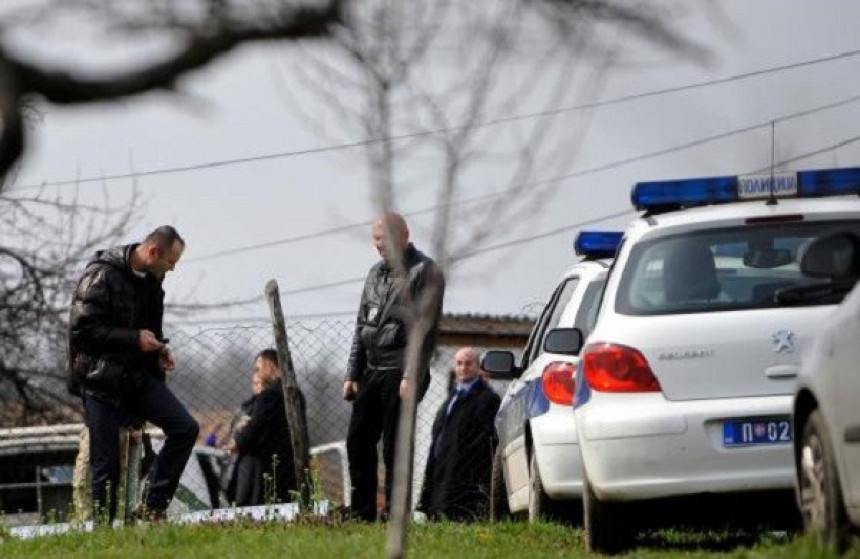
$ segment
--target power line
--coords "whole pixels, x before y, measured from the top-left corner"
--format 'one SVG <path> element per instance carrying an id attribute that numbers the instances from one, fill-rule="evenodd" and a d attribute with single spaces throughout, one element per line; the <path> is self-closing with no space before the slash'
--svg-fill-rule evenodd
<path id="1" fill-rule="evenodd" d="M 855 95 L 842 100 L 791 113 L 754 124 L 703 137 L 667 148 L 638 155 L 551 178 L 522 184 L 502 191 L 449 202 L 449 204 L 469 204 L 500 197 L 526 187 L 581 177 L 617 168 L 626 165 L 704 145 L 709 143 L 770 126 L 774 123 L 784 122 L 860 101 L 860 95 Z M 239 253 L 295 243 L 319 238 L 361 227 L 368 227 L 374 222 L 371 220 L 339 226 L 312 233 L 222 250 L 186 260 L 186 263 L 205 261 Z M 428 213 L 446 205 L 443 203 L 410 212 L 405 212 L 404 215 L 411 216 Z"/>
<path id="2" fill-rule="evenodd" d="M 637 213 L 635 209 L 626 209 L 621 211 L 607 214 L 532 235 L 511 240 L 506 242 L 477 249 L 459 256 L 457 260 L 463 260 L 480 254 L 531 242 L 553 236 L 581 227 L 612 219 L 619 218 L 632 213 Z M 860 136 L 855 136 L 831 145 L 777 162 L 774 167 L 779 167 L 806 158 L 835 150 L 860 141 Z M 364 276 L 340 281 L 284 291 L 281 295 L 292 295 L 305 293 L 313 291 L 354 284 L 365 280 Z M 753 171 L 751 173 L 759 173 L 770 169 L 770 166 Z"/>
<path id="3" fill-rule="evenodd" d="M 305 149 L 212 161 L 208 162 L 117 174 L 45 182 L 38 184 L 23 185 L 11 188 L 11 190 L 31 190 L 54 186 L 76 185 L 113 180 L 127 179 L 204 170 L 233 165 L 352 149 L 386 141 L 396 141 L 460 130 L 467 126 L 454 126 L 450 127 L 428 130 Z M 851 58 L 860 54 L 860 49 L 819 58 L 761 69 L 707 81 L 665 88 L 567 107 L 496 118 L 472 124 L 469 128 L 482 128 L 512 122 L 610 106 L 662 95 L 721 85 L 769 74 Z"/>
<path id="4" fill-rule="evenodd" d="M 271 317 L 267 316 L 244 316 L 246 317 L 226 318 L 194 319 L 182 320 L 173 320 L 169 321 L 169 325 L 193 325 L 224 324 L 231 323 L 240 324 L 263 323 L 271 323 Z M 287 314 L 285 318 L 293 320 L 331 318 L 352 315 L 356 314 L 354 309 L 349 311 L 338 311 L 322 313 Z"/>
<path id="5" fill-rule="evenodd" d="M 803 153 L 781 161 L 776 163 L 773 168 L 776 168 L 805 159 L 840 149 L 854 143 L 860 142 L 860 136 L 854 136 L 827 147 Z M 762 173 L 771 170 L 771 166 L 767 166 L 754 171 L 754 173 Z"/>
<path id="6" fill-rule="evenodd" d="M 630 208 L 622 211 L 609 214 L 567 225 L 554 229 L 529 236 L 517 238 L 510 241 L 476 249 L 458 256 L 457 259 L 461 260 L 469 258 L 485 253 L 535 241 L 567 232 L 571 230 L 616 218 L 623 217 L 632 213 L 636 213 L 636 209 Z"/>

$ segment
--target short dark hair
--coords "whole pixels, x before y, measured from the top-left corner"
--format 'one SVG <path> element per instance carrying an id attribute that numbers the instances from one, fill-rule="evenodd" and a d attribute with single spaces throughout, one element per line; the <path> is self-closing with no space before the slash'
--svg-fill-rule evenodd
<path id="1" fill-rule="evenodd" d="M 276 350 L 272 348 L 267 348 L 258 353 L 256 358 L 261 358 L 269 361 L 278 366 L 279 362 L 278 354 Z"/>
<path id="2" fill-rule="evenodd" d="M 144 242 L 150 244 L 155 245 L 160 251 L 169 251 L 177 241 L 185 248 L 185 241 L 174 227 L 169 225 L 164 225 L 157 228 L 145 237 Z"/>

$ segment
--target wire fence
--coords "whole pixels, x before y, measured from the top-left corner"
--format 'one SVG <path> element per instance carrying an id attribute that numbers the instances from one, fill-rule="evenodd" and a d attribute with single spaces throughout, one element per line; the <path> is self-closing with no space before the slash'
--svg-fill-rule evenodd
<path id="1" fill-rule="evenodd" d="M 226 491 L 228 455 L 225 446 L 228 442 L 230 426 L 242 403 L 251 396 L 253 360 L 261 350 L 275 347 L 273 328 L 265 323 L 222 327 L 165 326 L 177 364 L 176 370 L 168 376 L 168 385 L 200 424 L 200 436 L 184 473 L 172 507 L 174 512 L 223 508 L 231 505 Z M 349 482 L 345 442 L 352 404 L 343 400 L 342 390 L 345 371 L 355 323 L 346 319 L 320 319 L 287 323 L 289 346 L 298 382 L 306 403 L 306 417 L 316 495 L 336 505 L 349 504 Z M 435 415 L 448 398 L 453 376 L 453 355 L 459 345 L 473 345 L 480 351 L 489 346 L 519 349 L 528 322 L 521 319 L 508 323 L 502 321 L 492 326 L 458 328 L 458 335 L 442 335 L 431 363 L 431 384 L 417 411 L 412 489 L 413 504 L 417 503 L 431 441 L 431 430 Z M 29 467 L 24 476 L 38 475 L 49 467 L 53 468 L 54 482 L 71 484 L 73 456 L 71 441 L 66 441 L 63 452 L 47 455 L 40 467 Z M 8 515 L 32 506 L 10 498 L 10 492 L 3 489 L 4 479 L 0 478 L 0 509 Z M 20 451 L 39 463 L 38 451 L 32 444 Z M 501 395 L 505 386 L 491 380 L 492 387 Z M 382 460 L 380 455 L 380 503 L 382 498 Z M 44 519 L 41 498 L 36 508 Z M 13 442 L 15 428 L 5 434 Z M 155 448 L 160 446 L 156 435 Z"/>

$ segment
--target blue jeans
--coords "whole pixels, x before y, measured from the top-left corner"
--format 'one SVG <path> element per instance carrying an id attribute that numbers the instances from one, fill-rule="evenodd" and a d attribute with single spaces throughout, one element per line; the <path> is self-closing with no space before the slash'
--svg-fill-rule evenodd
<path id="1" fill-rule="evenodd" d="M 106 513 L 109 522 L 115 518 L 117 497 L 116 489 L 120 479 L 119 433 L 121 427 L 129 425 L 134 418 L 151 422 L 165 433 L 165 442 L 154 464 L 149 489 L 145 503 L 149 509 L 164 510 L 172 499 L 199 432 L 199 426 L 183 405 L 167 387 L 164 380 L 146 372 L 140 371 L 133 373 L 134 382 L 129 382 L 118 406 L 85 396 L 84 403 L 86 423 L 90 433 L 90 461 L 92 472 L 92 493 L 95 519 L 100 522 Z"/>

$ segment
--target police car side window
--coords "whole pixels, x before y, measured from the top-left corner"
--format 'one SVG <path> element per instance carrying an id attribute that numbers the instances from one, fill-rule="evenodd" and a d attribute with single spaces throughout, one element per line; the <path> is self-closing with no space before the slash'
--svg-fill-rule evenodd
<path id="1" fill-rule="evenodd" d="M 593 281 L 587 286 L 574 321 L 574 326 L 582 331 L 583 335 L 584 340 L 593 328 L 596 322 L 599 305 L 606 281 L 605 277 Z"/>
<path id="2" fill-rule="evenodd" d="M 520 366 L 520 370 L 525 370 L 531 361 L 530 357 L 535 343 L 535 340 L 539 338 L 538 332 L 542 331 L 541 325 L 544 324 L 549 314 L 550 305 L 548 304 L 544 306 L 544 307 L 529 335 L 528 340 L 522 354 Z"/>
<path id="3" fill-rule="evenodd" d="M 533 341 L 533 346 L 530 353 L 530 362 L 543 353 L 543 341 L 546 334 L 558 325 L 562 315 L 573 295 L 579 282 L 579 277 L 570 277 L 558 287 L 552 300 L 547 309 L 545 320 Z"/>

